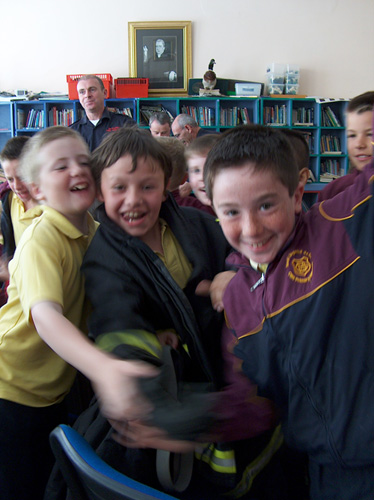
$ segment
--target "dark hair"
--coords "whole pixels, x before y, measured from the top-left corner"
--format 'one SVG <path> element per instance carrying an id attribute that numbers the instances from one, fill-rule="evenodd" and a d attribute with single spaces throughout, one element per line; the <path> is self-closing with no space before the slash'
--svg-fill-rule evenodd
<path id="1" fill-rule="evenodd" d="M 20 156 L 25 145 L 30 138 L 27 136 L 17 136 L 9 139 L 6 143 L 3 149 L 0 153 L 0 161 L 18 159 Z"/>
<path id="2" fill-rule="evenodd" d="M 207 134 L 197 138 L 191 143 L 187 146 L 185 153 L 186 158 L 189 159 L 190 157 L 195 155 L 200 156 L 207 156 L 209 152 L 217 141 L 219 137 L 219 134 Z"/>
<path id="3" fill-rule="evenodd" d="M 373 111 L 374 107 L 374 91 L 369 91 L 359 95 L 355 97 L 350 100 L 347 106 L 347 113 L 355 112 L 359 114 L 368 111 Z"/>
<path id="4" fill-rule="evenodd" d="M 254 166 L 256 171 L 270 171 L 288 190 L 291 197 L 294 193 L 299 181 L 299 172 L 290 143 L 284 134 L 270 127 L 259 125 L 245 125 L 236 127 L 222 134 L 208 155 L 204 168 L 204 182 L 207 195 L 212 201 L 212 193 L 215 177 L 221 170 L 235 166 L 240 167 L 250 163 Z"/>
<path id="5" fill-rule="evenodd" d="M 123 127 L 106 135 L 100 145 L 93 151 L 91 160 L 92 172 L 98 189 L 100 189 L 101 181 L 101 175 L 104 169 L 108 168 L 118 161 L 122 157 L 129 154 L 132 158 L 133 167 L 131 172 L 135 171 L 137 167 L 137 159 L 150 157 L 158 164 L 164 173 L 166 186 L 171 175 L 172 169 L 171 161 L 161 145 L 146 129 L 141 129 L 134 127 Z"/>
<path id="6" fill-rule="evenodd" d="M 297 130 L 289 129 L 279 129 L 288 139 L 292 147 L 297 165 L 300 171 L 304 168 L 309 168 L 309 160 L 310 156 L 309 147 L 307 142 L 303 134 Z"/>
<path id="7" fill-rule="evenodd" d="M 156 112 L 151 115 L 149 119 L 149 125 L 150 125 L 154 122 L 152 121 L 156 121 L 160 123 L 160 125 L 168 124 L 170 127 L 171 123 L 170 116 L 165 112 Z"/>

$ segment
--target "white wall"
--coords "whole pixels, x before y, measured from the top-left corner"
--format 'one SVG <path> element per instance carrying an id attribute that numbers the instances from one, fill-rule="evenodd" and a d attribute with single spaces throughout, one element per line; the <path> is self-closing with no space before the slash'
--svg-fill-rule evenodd
<path id="1" fill-rule="evenodd" d="M 207 68 L 209 60 L 214 57 L 216 61 L 215 71 L 220 78 L 245 79 L 264 82 L 265 66 L 272 61 L 299 64 L 301 70 L 300 93 L 328 97 L 351 97 L 365 91 L 374 89 L 374 0 L 190 0 L 182 2 L 178 0 L 89 0 L 85 1 L 71 0 L 12 0 L 1 0 L 0 19 L 0 90 L 12 91 L 17 88 L 25 88 L 30 91 L 56 91 L 67 92 L 66 75 L 78 73 L 111 73 L 114 78 L 128 76 L 128 21 L 191 20 L 192 24 L 193 78 L 199 78 Z"/>

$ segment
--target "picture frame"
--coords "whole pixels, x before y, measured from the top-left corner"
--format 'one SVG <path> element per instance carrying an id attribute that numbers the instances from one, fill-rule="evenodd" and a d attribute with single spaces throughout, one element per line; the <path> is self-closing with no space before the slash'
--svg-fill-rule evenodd
<path id="1" fill-rule="evenodd" d="M 149 78 L 149 96 L 188 95 L 188 82 L 191 77 L 192 71 L 191 44 L 191 21 L 153 21 L 151 22 L 128 22 L 129 48 L 129 71 L 130 77 L 143 78 Z"/>

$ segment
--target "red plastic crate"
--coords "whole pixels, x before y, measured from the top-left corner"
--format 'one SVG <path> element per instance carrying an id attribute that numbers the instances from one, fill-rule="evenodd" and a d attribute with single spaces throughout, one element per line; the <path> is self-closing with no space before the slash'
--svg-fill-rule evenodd
<path id="1" fill-rule="evenodd" d="M 115 88 L 116 98 L 139 97 L 148 97 L 149 78 L 118 78 L 114 80 L 115 84 Z"/>
<path id="2" fill-rule="evenodd" d="M 68 84 L 68 94 L 70 100 L 77 100 L 79 99 L 77 91 L 77 82 L 84 74 L 77 74 L 75 75 L 68 75 L 66 76 Z M 98 77 L 103 81 L 104 87 L 107 91 L 107 98 L 114 97 L 113 79 L 111 74 L 94 74 Z"/>

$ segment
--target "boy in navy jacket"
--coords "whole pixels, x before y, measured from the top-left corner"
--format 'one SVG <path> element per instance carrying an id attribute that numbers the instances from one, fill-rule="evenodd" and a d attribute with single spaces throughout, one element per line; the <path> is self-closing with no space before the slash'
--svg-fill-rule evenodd
<path id="1" fill-rule="evenodd" d="M 374 379 L 373 371 L 374 349 L 373 331 L 374 325 L 373 291 L 374 259 L 373 245 L 374 235 L 373 164 L 367 166 L 352 186 L 332 199 L 313 206 L 309 212 L 303 214 L 301 208 L 303 189 L 288 143 L 280 132 L 267 127 L 248 126 L 236 128 L 223 136 L 210 153 L 205 169 L 205 185 L 227 239 L 238 252 L 230 260 L 239 270 L 226 289 L 223 300 L 227 322 L 235 336 L 234 353 L 243 360 L 243 371 L 258 384 L 260 393 L 273 399 L 283 411 L 283 428 L 287 442 L 310 456 L 311 499 L 369 500 L 374 497 Z"/>

